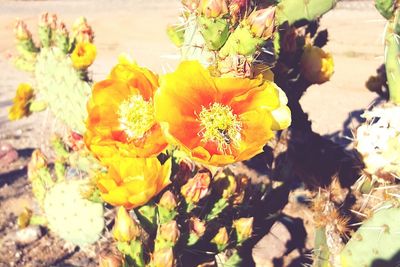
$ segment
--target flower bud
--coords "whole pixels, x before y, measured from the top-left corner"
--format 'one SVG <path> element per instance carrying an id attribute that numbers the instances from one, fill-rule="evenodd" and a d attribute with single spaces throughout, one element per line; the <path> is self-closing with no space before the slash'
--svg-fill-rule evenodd
<path id="1" fill-rule="evenodd" d="M 137 224 L 131 217 L 125 208 L 121 206 L 122 207 L 119 207 L 115 221 L 115 224 L 113 228 L 113 236 L 117 241 L 124 242 L 128 242 L 135 239 L 140 236 L 140 230 L 138 225 Z"/>
<path id="2" fill-rule="evenodd" d="M 275 7 L 269 7 L 269 8 L 258 10 L 252 12 L 247 19 L 247 23 L 250 25 L 250 29 L 255 36 L 259 38 L 268 39 L 272 36 L 274 30 L 275 16 Z"/>
<path id="3" fill-rule="evenodd" d="M 19 41 L 23 41 L 28 40 L 32 38 L 32 36 L 30 32 L 27 28 L 27 26 L 25 22 L 21 20 L 17 20 L 16 24 L 14 28 L 15 35 L 17 40 Z"/>
<path id="4" fill-rule="evenodd" d="M 198 7 L 199 5 L 199 1 L 201 0 L 181 0 L 181 2 L 190 12 L 194 12 Z"/>
<path id="5" fill-rule="evenodd" d="M 245 196 L 247 185 L 248 187 L 249 182 L 249 178 L 247 176 L 243 176 L 236 179 L 236 181 L 237 185 L 235 195 L 233 200 L 233 204 L 236 205 L 242 204 Z"/>
<path id="6" fill-rule="evenodd" d="M 85 42 L 93 42 L 94 36 L 94 35 L 93 31 L 91 27 L 87 22 L 86 18 L 82 17 L 78 18 L 73 25 L 72 30 L 73 35 L 76 40 L 76 42 L 80 43 Z"/>
<path id="7" fill-rule="evenodd" d="M 58 25 L 56 30 L 57 34 L 64 36 L 68 37 L 66 36 L 68 36 L 68 31 L 64 22 L 60 22 Z"/>
<path id="8" fill-rule="evenodd" d="M 85 145 L 84 143 L 83 136 L 74 131 L 70 131 L 68 136 L 68 140 L 69 144 L 74 151 L 78 151 L 84 149 Z"/>
<path id="9" fill-rule="evenodd" d="M 57 26 L 57 19 L 58 19 L 56 14 L 50 14 L 52 15 L 48 16 L 48 21 L 49 25 L 52 30 L 56 30 Z"/>
<path id="10" fill-rule="evenodd" d="M 49 16 L 48 12 L 44 12 L 46 13 L 42 13 L 39 18 L 39 24 L 38 22 L 39 27 L 48 27 L 49 25 Z"/>
<path id="11" fill-rule="evenodd" d="M 162 196 L 160 199 L 159 203 L 159 207 L 160 206 L 164 208 L 169 211 L 170 211 L 174 210 L 177 206 L 177 201 L 175 195 L 170 191 L 166 191 Z"/>
<path id="12" fill-rule="evenodd" d="M 199 3 L 198 11 L 206 17 L 209 18 L 214 18 L 221 17 L 228 13 L 229 11 L 226 0 L 200 0 L 200 5 Z"/>
<path id="13" fill-rule="evenodd" d="M 35 149 L 32 154 L 30 162 L 28 164 L 28 179 L 32 181 L 36 176 L 37 173 L 40 169 L 48 167 L 47 166 L 47 161 L 45 155 L 39 149 Z"/>
<path id="14" fill-rule="evenodd" d="M 29 210 L 31 209 L 25 207 L 23 211 L 20 214 L 17 219 L 17 224 L 20 229 L 27 227 L 29 225 L 31 217 L 32 217 L 32 210 Z"/>
<path id="15" fill-rule="evenodd" d="M 243 11 L 247 10 L 248 4 L 248 0 L 230 0 L 229 3 L 229 12 L 231 16 L 231 20 L 233 24 L 237 23 L 242 12 Z"/>
<path id="16" fill-rule="evenodd" d="M 207 171 L 202 173 L 198 173 L 192 178 L 188 180 L 186 184 L 182 186 L 181 191 L 181 193 L 184 197 L 187 203 L 196 203 L 201 199 L 207 194 L 210 182 L 210 175 Z"/>
<path id="17" fill-rule="evenodd" d="M 189 221 L 189 226 L 190 234 L 194 234 L 195 235 L 199 238 L 203 236 L 206 230 L 206 224 L 198 218 L 194 217 L 191 217 Z"/>
<path id="18" fill-rule="evenodd" d="M 308 81 L 312 83 L 321 84 L 329 80 L 332 75 L 334 71 L 334 66 L 333 59 L 331 55 L 320 48 L 315 46 L 307 45 L 304 50 L 302 57 L 300 61 L 300 69 L 301 73 Z"/>
<path id="19" fill-rule="evenodd" d="M 99 257 L 99 267 L 122 267 L 123 265 L 123 259 L 120 257 L 114 254 L 101 254 Z"/>
<path id="20" fill-rule="evenodd" d="M 171 267 L 175 266 L 175 262 L 172 248 L 162 248 L 164 249 L 156 250 L 152 256 L 152 260 L 150 266 L 155 267 Z"/>
<path id="21" fill-rule="evenodd" d="M 218 232 L 211 241 L 211 243 L 215 244 L 217 247 L 219 251 L 220 251 L 224 250 L 227 246 L 229 241 L 229 238 L 227 230 L 225 227 L 221 227 L 218 231 Z"/>
<path id="22" fill-rule="evenodd" d="M 157 234 L 157 243 L 162 247 L 173 247 L 179 239 L 180 233 L 177 222 L 173 220 L 167 223 L 166 223 L 159 226 Z"/>
<path id="23" fill-rule="evenodd" d="M 252 217 L 248 218 L 241 218 L 233 221 L 233 227 L 234 227 L 236 231 L 237 239 L 238 243 L 240 243 L 246 240 L 251 237 L 253 229 L 253 222 L 254 218 Z"/>

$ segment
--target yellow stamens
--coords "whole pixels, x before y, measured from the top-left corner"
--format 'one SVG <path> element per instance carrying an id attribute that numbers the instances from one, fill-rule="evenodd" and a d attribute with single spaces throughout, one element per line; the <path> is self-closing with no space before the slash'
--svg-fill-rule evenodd
<path id="1" fill-rule="evenodd" d="M 141 95 L 133 95 L 128 99 L 122 102 L 120 106 L 118 111 L 120 126 L 130 139 L 138 139 L 142 138 L 149 129 L 153 126 L 155 122 L 154 113 L 154 109 L 152 101 L 145 101 Z"/>
<path id="2" fill-rule="evenodd" d="M 208 108 L 203 107 L 198 117 L 202 128 L 199 133 L 199 136 L 201 136 L 204 143 L 209 141 L 217 143 L 218 150 L 224 153 L 231 150 L 231 145 L 234 147 L 238 147 L 241 137 L 241 133 L 242 124 L 235 113 L 234 115 L 230 107 L 223 105 L 219 103 L 214 103 Z"/>

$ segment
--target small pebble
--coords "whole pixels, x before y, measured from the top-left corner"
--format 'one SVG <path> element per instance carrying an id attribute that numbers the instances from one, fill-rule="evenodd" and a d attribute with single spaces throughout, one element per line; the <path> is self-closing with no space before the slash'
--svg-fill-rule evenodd
<path id="1" fill-rule="evenodd" d="M 18 230 L 15 234 L 15 242 L 18 244 L 22 245 L 26 245 L 36 241 L 37 240 L 42 236 L 42 232 L 39 226 L 28 226 L 28 227 Z"/>

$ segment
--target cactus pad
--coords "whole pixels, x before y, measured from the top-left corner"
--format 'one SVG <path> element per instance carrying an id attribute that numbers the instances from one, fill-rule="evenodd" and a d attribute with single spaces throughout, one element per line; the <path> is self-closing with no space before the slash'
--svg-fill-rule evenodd
<path id="1" fill-rule="evenodd" d="M 46 195 L 44 203 L 44 209 L 48 222 L 49 228 L 65 240 L 77 245 L 84 245 L 93 243 L 98 240 L 104 227 L 103 206 L 99 203 L 95 203 L 83 198 L 80 191 L 85 182 L 76 180 L 74 181 L 67 181 L 56 184 Z"/>
<path id="2" fill-rule="evenodd" d="M 400 208 L 392 208 L 379 211 L 376 213 L 361 226 L 346 245 L 346 246 L 341 253 L 341 260 L 342 266 L 376 266 L 372 263 L 376 264 L 376 260 L 391 260 L 400 250 L 400 238 L 399 240 L 400 226 L 399 222 L 400 214 Z M 381 265 L 375 265 L 378 266 L 383 266 Z"/>
<path id="3" fill-rule="evenodd" d="M 277 6 L 276 14 L 279 24 L 283 24 L 286 20 L 290 24 L 303 19 L 310 21 L 314 20 L 321 16 L 333 8 L 336 4 L 336 0 L 281 0 Z"/>
<path id="4" fill-rule="evenodd" d="M 60 119 L 71 129 L 79 133 L 83 133 L 85 129 L 85 120 L 87 115 L 86 106 L 87 100 L 91 93 L 91 87 L 88 82 L 84 81 L 81 76 L 80 72 L 73 68 L 70 58 L 60 49 L 55 47 L 51 48 L 43 48 L 37 57 L 35 74 L 37 82 L 37 87 L 40 97 L 47 102 L 49 107 L 56 117 Z"/>

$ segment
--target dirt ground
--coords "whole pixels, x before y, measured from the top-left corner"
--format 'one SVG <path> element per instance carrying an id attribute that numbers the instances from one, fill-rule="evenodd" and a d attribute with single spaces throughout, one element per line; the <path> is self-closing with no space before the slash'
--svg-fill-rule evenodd
<path id="1" fill-rule="evenodd" d="M 101 246 L 97 244 L 85 251 L 76 251 L 52 235 L 41 232 L 41 237 L 33 243 L 24 245 L 7 243 L 8 237 L 16 232 L 15 217 L 26 207 L 32 207 L 32 198 L 25 173 L 27 161 L 33 149 L 46 146 L 43 131 L 49 123 L 48 114 L 40 114 L 12 123 L 7 121 L 7 112 L 18 83 L 32 79 L 27 75 L 15 69 L 7 59 L 7 54 L 14 53 L 13 25 L 16 17 L 24 19 L 30 25 L 35 37 L 37 17 L 44 11 L 54 12 L 69 25 L 79 16 L 85 16 L 95 31 L 96 37 L 95 42 L 98 48 L 98 58 L 92 66 L 94 81 L 104 78 L 121 53 L 128 53 L 140 64 L 161 73 L 173 70 L 178 62 L 178 50 L 169 42 L 165 32 L 165 26 L 176 21 L 180 4 L 178 0 L 141 0 L 83 1 L 76 0 L 32 1 L 14 1 L 0 0 L 0 141 L 9 143 L 18 149 L 20 158 L 15 162 L 0 169 L 0 248 L 0 266 L 95 266 L 94 255 Z M 329 42 L 326 50 L 332 52 L 335 62 L 335 73 L 330 82 L 310 88 L 300 101 L 313 122 L 313 130 L 339 143 L 344 144 L 359 120 L 359 115 L 376 99 L 376 95 L 365 88 L 365 83 L 370 75 L 374 74 L 383 61 L 383 31 L 385 22 L 373 7 L 372 1 L 338 2 L 337 8 L 324 16 L 321 22 L 322 26 L 329 29 Z M 264 252 L 269 246 L 266 242 L 261 243 L 254 255 L 259 266 L 270 266 L 263 258 Z M 289 207 L 292 216 L 308 216 L 303 212 Z M 45 255 L 39 262 L 33 258 L 38 253 Z"/>

